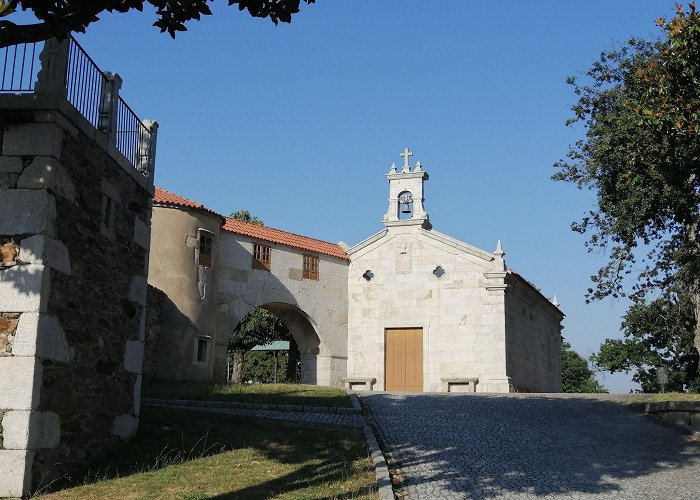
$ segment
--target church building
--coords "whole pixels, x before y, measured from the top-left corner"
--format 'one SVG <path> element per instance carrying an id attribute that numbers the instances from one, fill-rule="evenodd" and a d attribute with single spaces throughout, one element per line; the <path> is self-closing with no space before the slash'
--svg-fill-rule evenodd
<path id="1" fill-rule="evenodd" d="M 160 314 L 161 325 L 154 364 L 156 377 L 177 380 L 224 380 L 227 338 L 235 326 L 253 307 L 263 307 L 278 315 L 286 323 L 300 348 L 303 383 L 389 391 L 554 392 L 561 391 L 560 352 L 562 311 L 527 280 L 506 267 L 500 241 L 491 253 L 434 230 L 424 206 L 423 187 L 429 176 L 420 163 L 410 164 L 411 151 L 404 149 L 401 171 L 393 165 L 386 177 L 389 185 L 389 205 L 383 220 L 384 229 L 350 248 L 279 230 L 222 217 L 202 205 L 159 188 L 154 199 L 149 283 L 163 291 L 168 298 Z"/>

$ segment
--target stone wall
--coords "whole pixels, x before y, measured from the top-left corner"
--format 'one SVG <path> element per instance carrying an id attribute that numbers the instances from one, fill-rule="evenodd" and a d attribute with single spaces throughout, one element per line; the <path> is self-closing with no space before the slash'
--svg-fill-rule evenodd
<path id="1" fill-rule="evenodd" d="M 0 411 L 3 438 L 0 455 L 0 496 L 23 496 L 81 466 L 103 451 L 114 438 L 127 438 L 137 432 L 143 352 L 152 184 L 129 164 L 108 141 L 59 96 L 5 95 L 0 96 L 0 146 L 0 244 L 6 244 L 0 275 Z M 10 245 L 17 245 L 16 255 L 6 249 Z"/>
<path id="2" fill-rule="evenodd" d="M 537 290 L 520 276 L 509 273 L 507 278 L 506 309 L 505 307 L 507 337 L 506 348 L 507 367 L 515 392 L 561 392 L 561 321 L 564 315 Z"/>
<path id="3" fill-rule="evenodd" d="M 421 328 L 423 337 L 423 391 L 444 391 L 442 378 L 478 377 L 477 392 L 509 392 L 505 362 L 505 346 L 503 262 L 498 256 L 478 249 L 434 230 L 427 230 L 415 224 L 388 228 L 348 250 L 351 258 L 348 279 L 349 310 L 348 329 L 348 376 L 353 377 L 376 377 L 376 389 L 385 389 L 385 330 L 389 328 Z"/>
<path id="4" fill-rule="evenodd" d="M 161 315 L 164 303 L 167 299 L 166 294 L 161 290 L 149 284 L 147 295 L 147 301 L 145 333 L 144 358 L 143 371 L 142 375 L 144 381 L 153 380 L 157 374 L 157 352 L 161 329 Z"/>
<path id="5" fill-rule="evenodd" d="M 299 347 L 302 371 L 302 383 L 336 386 L 342 386 L 342 378 L 346 375 L 347 357 L 347 314 L 348 306 L 347 291 L 348 261 L 319 253 L 319 273 L 317 280 L 303 278 L 303 255 L 310 252 L 298 248 L 267 242 L 271 249 L 271 271 L 252 268 L 253 245 L 256 241 L 249 237 L 222 230 L 218 254 L 218 301 L 219 309 L 215 355 L 220 366 L 224 365 L 228 336 L 240 320 L 255 307 L 262 306 L 278 316 L 288 327 Z"/>

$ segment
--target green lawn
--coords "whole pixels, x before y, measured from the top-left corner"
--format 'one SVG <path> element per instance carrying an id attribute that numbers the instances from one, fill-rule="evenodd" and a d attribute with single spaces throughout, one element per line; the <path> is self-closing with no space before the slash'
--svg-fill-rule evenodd
<path id="1" fill-rule="evenodd" d="M 77 476 L 74 484 L 82 485 L 39 496 L 44 499 L 202 499 L 206 498 L 229 499 L 365 499 L 376 498 L 374 469 L 361 430 L 352 428 L 316 426 L 242 417 L 227 416 L 194 411 L 146 407 L 142 413 L 139 434 L 130 442 L 110 453 L 108 457 L 91 465 L 91 470 Z"/>
<path id="2" fill-rule="evenodd" d="M 319 386 L 292 384 L 237 384 L 223 385 L 207 383 L 187 382 L 152 382 L 143 385 L 142 392 L 143 397 L 173 399 L 205 400 L 250 403 L 338 407 L 352 407 L 351 403 L 346 393 L 343 389 Z"/>
<path id="3" fill-rule="evenodd" d="M 624 395 L 626 402 L 631 403 L 661 402 L 674 401 L 700 401 L 700 394 L 696 393 L 659 393 L 655 394 L 633 393 L 631 394 Z"/>

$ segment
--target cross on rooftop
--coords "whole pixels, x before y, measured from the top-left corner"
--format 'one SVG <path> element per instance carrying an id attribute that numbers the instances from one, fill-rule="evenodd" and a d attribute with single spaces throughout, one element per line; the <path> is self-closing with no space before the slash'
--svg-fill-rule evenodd
<path id="1" fill-rule="evenodd" d="M 413 153 L 409 151 L 407 147 L 403 150 L 405 151 L 399 155 L 404 158 L 404 170 L 408 170 L 409 168 L 409 157 L 413 156 Z"/>

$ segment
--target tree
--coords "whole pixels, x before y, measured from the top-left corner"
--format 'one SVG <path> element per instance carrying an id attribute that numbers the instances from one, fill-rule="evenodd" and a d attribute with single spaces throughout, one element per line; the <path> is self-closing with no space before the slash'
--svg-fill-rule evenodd
<path id="1" fill-rule="evenodd" d="M 595 372 L 589 368 L 587 361 L 576 352 L 571 349 L 571 345 L 567 342 L 561 342 L 561 363 L 562 385 L 562 391 L 566 393 L 598 393 L 607 392 L 595 378 Z"/>
<path id="2" fill-rule="evenodd" d="M 232 381 L 236 383 L 242 383 L 244 378 L 243 366 L 245 358 L 245 354 L 257 345 L 266 344 L 276 340 L 287 340 L 290 336 L 290 332 L 281 320 L 275 315 L 258 306 L 245 316 L 234 329 L 229 338 L 227 349 L 233 365 L 233 372 Z"/>
<path id="3" fill-rule="evenodd" d="M 262 220 L 257 217 L 253 215 L 247 210 L 238 210 L 238 211 L 231 213 L 229 217 L 237 220 L 242 221 L 261 226 L 265 225 Z"/>
<path id="4" fill-rule="evenodd" d="M 666 389 L 678 392 L 700 392 L 700 380 L 698 376 L 698 354 L 693 345 L 693 340 L 696 321 L 693 314 L 693 304 L 688 294 L 680 290 L 669 290 L 662 296 L 648 303 L 638 303 L 633 305 L 625 315 L 622 324 L 625 340 L 608 339 L 602 344 L 598 353 L 593 356 L 593 361 L 600 369 L 615 372 L 627 372 L 635 370 L 633 380 L 641 385 L 643 392 L 660 392 L 661 386 L 657 377 L 658 367 L 665 367 L 669 369 L 670 374 Z"/>
<path id="5" fill-rule="evenodd" d="M 553 177 L 597 192 L 597 207 L 571 228 L 588 236 L 588 250 L 609 249 L 609 262 L 592 278 L 594 283 L 588 294 L 588 300 L 627 295 L 640 303 L 649 292 L 668 290 L 675 286 L 684 288 L 692 302 L 695 321 L 694 344 L 700 353 L 700 249 L 698 236 L 700 192 L 700 15 L 692 2 L 687 9 L 677 5 L 677 14 L 670 22 L 660 19 L 656 22 L 663 30 L 663 37 L 656 41 L 631 40 L 621 48 L 603 53 L 587 72 L 582 83 L 573 77 L 568 80 L 579 97 L 568 124 L 583 122 L 587 136 L 570 148 L 567 160 L 560 160 L 555 166 L 560 169 Z M 633 287 L 626 289 L 622 283 L 625 275 L 634 279 Z"/>
<path id="6" fill-rule="evenodd" d="M 200 20 L 202 16 L 211 15 L 209 5 L 213 0 L 51 0 L 0 0 L 0 30 L 0 48 L 24 42 L 35 42 L 55 37 L 64 38 L 72 31 L 83 32 L 90 24 L 99 20 L 98 16 L 108 12 L 124 13 L 133 10 L 142 11 L 145 4 L 149 4 L 155 9 L 156 21 L 152 24 L 163 32 L 167 31 L 173 39 L 178 31 L 187 31 L 186 23 L 196 20 Z M 247 10 L 252 17 L 268 18 L 274 23 L 283 22 L 290 23 L 293 15 L 299 12 L 299 7 L 302 1 L 308 4 L 315 3 L 315 0 L 228 0 L 228 6 L 236 5 L 240 11 Z M 11 19 L 18 9 L 31 12 L 40 22 L 34 24 L 22 25 L 15 24 Z"/>

